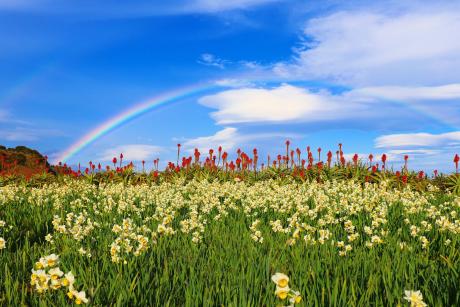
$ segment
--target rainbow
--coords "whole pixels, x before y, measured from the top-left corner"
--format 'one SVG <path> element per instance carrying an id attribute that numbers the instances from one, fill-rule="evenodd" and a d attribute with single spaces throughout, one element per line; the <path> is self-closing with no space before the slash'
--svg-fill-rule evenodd
<path id="1" fill-rule="evenodd" d="M 205 83 L 197 84 L 173 90 L 174 91 L 167 92 L 137 104 L 107 120 L 80 138 L 66 149 L 55 159 L 55 163 L 60 162 L 66 162 L 82 150 L 103 136 L 117 128 L 139 116 L 162 106 L 168 105 L 194 95 L 201 94 L 205 92 L 219 89 L 227 87 L 224 85 L 219 85 L 215 83 Z M 429 116 L 440 123 L 452 128 L 453 126 L 441 118 L 423 110 L 410 103 L 397 101 L 392 101 L 395 103 L 400 104 L 423 114 Z"/>
<path id="2" fill-rule="evenodd" d="M 217 84 L 197 84 L 167 92 L 137 104 L 107 120 L 83 136 L 72 144 L 59 155 L 55 161 L 56 162 L 66 162 L 82 150 L 103 136 L 126 123 L 150 111 L 175 102 L 188 97 L 215 89 L 220 88 Z"/>

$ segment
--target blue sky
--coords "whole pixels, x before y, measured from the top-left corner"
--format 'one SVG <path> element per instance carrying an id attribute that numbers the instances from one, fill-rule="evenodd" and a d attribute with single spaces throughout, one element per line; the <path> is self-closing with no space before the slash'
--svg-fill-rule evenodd
<path id="1" fill-rule="evenodd" d="M 240 147 L 249 151 L 256 146 L 263 156 L 280 152 L 286 138 L 305 151 L 307 145 L 335 150 L 338 142 L 342 142 L 346 153 L 363 155 L 387 153 L 391 164 L 398 168 L 405 153 L 410 155 L 410 165 L 415 169 L 452 171 L 452 157 L 460 151 L 460 4 L 449 1 L 381 1 L 370 4 L 366 1 L 302 1 L 252 0 L 132 1 L 104 1 L 0 0 L 0 143 L 7 146 L 28 145 L 56 159 L 70 146 L 99 125 L 141 102 L 156 96 L 198 83 L 210 85 L 208 90 L 143 114 L 96 140 L 67 161 L 71 164 L 99 161 L 107 162 L 122 151 L 128 160 L 175 160 L 176 143 L 182 143 L 185 152 L 197 147 L 203 150 L 221 145 L 231 153 Z"/>

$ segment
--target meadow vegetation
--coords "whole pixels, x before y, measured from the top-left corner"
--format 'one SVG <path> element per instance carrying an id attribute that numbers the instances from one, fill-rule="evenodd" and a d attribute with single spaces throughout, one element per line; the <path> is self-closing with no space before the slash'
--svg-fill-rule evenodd
<path id="1" fill-rule="evenodd" d="M 346 162 L 340 146 L 335 158 L 330 151 L 322 163 L 320 150 L 314 160 L 310 149 L 305 160 L 286 143 L 286 153 L 262 165 L 255 149 L 250 156 L 239 150 L 236 161 L 227 161 L 227 154 L 220 149 L 203 159 L 198 151 L 191 157 L 180 158 L 180 145 L 176 163 L 169 163 L 165 170 L 159 172 L 157 159 L 152 169 L 135 171 L 132 164 L 122 165 L 123 156 L 114 159 L 113 165 L 106 168 L 90 163 L 87 169 L 74 170 L 62 164 L 55 166 L 53 175 L 47 172 L 28 178 L 17 176 L 0 176 L 0 305 L 21 306 L 60 306 L 70 304 L 102 306 L 284 306 L 292 305 L 325 306 L 460 306 L 460 216 L 460 176 L 456 173 L 448 175 L 409 171 L 407 164 L 399 171 L 386 168 L 386 157 L 382 156 L 377 163 L 371 155 L 364 160 L 356 156 Z"/>

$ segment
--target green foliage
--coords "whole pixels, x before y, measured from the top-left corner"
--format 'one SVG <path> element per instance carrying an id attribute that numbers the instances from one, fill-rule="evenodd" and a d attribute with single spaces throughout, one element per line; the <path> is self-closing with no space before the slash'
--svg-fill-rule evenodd
<path id="1" fill-rule="evenodd" d="M 118 182 L 122 186 L 148 184 L 151 188 L 160 184 L 173 186 L 183 184 L 196 175 L 206 183 L 220 178 L 223 183 L 243 177 L 243 184 L 266 183 L 266 189 L 273 189 L 271 178 L 277 178 L 275 184 L 281 186 L 297 182 L 299 189 L 306 189 L 320 178 L 334 190 L 337 181 L 324 181 L 335 171 L 356 182 L 367 173 L 363 167 L 358 174 L 350 169 L 322 170 L 314 169 L 305 174 L 305 178 L 289 176 L 289 170 L 269 169 L 263 172 L 242 174 L 218 173 L 190 170 L 167 174 L 155 179 L 151 174 L 136 174 L 132 172 L 91 174 L 77 179 L 90 184 L 84 189 L 75 188 L 59 196 L 51 193 L 37 194 L 34 186 L 42 186 L 46 192 L 48 181 L 61 180 L 62 185 L 78 181 L 62 176 L 41 175 L 28 181 L 14 182 L 16 197 L 0 202 L 0 219 L 6 222 L 8 233 L 0 233 L 7 238 L 7 248 L 0 251 L 0 266 L 2 270 L 0 286 L 0 306 L 62 306 L 70 303 L 64 293 L 38 295 L 30 286 L 30 273 L 35 261 L 44 255 L 55 253 L 60 254 L 63 271 L 72 270 L 90 299 L 90 305 L 102 306 L 272 306 L 275 302 L 273 285 L 269 277 L 276 272 L 284 272 L 290 276 L 303 298 L 304 306 L 405 306 L 402 295 L 407 288 L 420 290 L 429 306 L 459 306 L 460 268 L 459 237 L 435 228 L 426 232 L 431 241 L 429 249 L 421 249 L 418 239 L 413 239 L 410 250 L 400 248 L 400 238 L 411 241 L 405 222 L 406 217 L 418 225 L 425 220 L 431 221 L 427 211 L 411 212 L 405 203 L 396 201 L 384 207 L 388 233 L 383 244 L 370 249 L 364 245 L 365 238 L 359 237 L 352 252 L 345 257 L 339 256 L 335 244 L 309 245 L 302 240 L 292 246 L 287 244 L 290 234 L 272 232 L 268 222 L 277 219 L 285 221 L 295 213 L 294 208 L 287 212 L 255 209 L 247 211 L 244 206 L 245 194 L 228 202 L 224 196 L 218 198 L 221 206 L 233 206 L 221 220 L 214 220 L 215 212 L 210 212 L 202 242 L 195 244 L 190 239 L 190 235 L 179 232 L 172 236 L 160 236 L 155 244 L 144 254 L 128 259 L 126 264 L 112 262 L 109 248 L 115 237 L 111 226 L 128 216 L 138 223 L 156 215 L 159 204 L 154 201 L 141 204 L 139 199 L 133 198 L 128 204 L 136 207 L 121 210 L 116 207 L 109 209 L 102 207 L 102 191 L 110 182 L 112 190 Z M 61 236 L 53 229 L 52 220 L 55 215 L 64 217 L 67 212 L 86 213 L 91 220 L 100 223 L 92 235 L 77 243 L 69 237 Z M 333 207 L 340 222 L 331 224 L 328 229 L 339 239 L 347 236 L 342 224 L 345 217 L 350 218 L 358 229 L 370 224 L 370 217 L 362 207 L 354 214 L 348 215 L 338 204 L 328 203 Z M 423 208 L 433 207 L 454 217 L 450 211 L 460 213 L 458 207 L 443 205 L 454 200 L 449 194 L 423 192 L 428 202 Z M 264 238 L 262 243 L 253 242 L 248 229 L 255 218 L 263 220 L 261 228 Z M 370 179 L 407 191 L 407 186 L 398 187 L 396 181 L 381 173 L 381 177 Z M 187 217 L 191 210 L 185 203 L 174 213 L 178 222 Z M 92 251 L 91 259 L 83 255 L 77 249 L 82 245 Z M 319 222 L 305 214 L 305 222 L 319 228 Z M 309 209 L 318 206 L 311 198 L 302 201 Z M 154 230 L 160 222 L 156 220 L 149 220 L 145 225 Z M 341 192 L 346 203 L 351 203 L 350 190 Z M 49 233 L 53 233 L 55 244 L 50 244 L 44 238 Z M 113 197 L 118 203 L 124 194 L 123 189 Z M 376 199 L 369 204 L 379 205 L 383 200 Z M 173 227 L 178 230 L 180 224 L 174 220 Z M 366 194 L 353 196 L 357 201 Z M 445 245 L 446 238 L 452 241 L 450 245 Z M 417 183 L 418 178 L 410 178 L 411 182 Z"/>
<path id="2" fill-rule="evenodd" d="M 453 193 L 457 195 L 460 195 L 460 174 L 453 174 L 449 176 L 447 182 L 447 189 Z"/>

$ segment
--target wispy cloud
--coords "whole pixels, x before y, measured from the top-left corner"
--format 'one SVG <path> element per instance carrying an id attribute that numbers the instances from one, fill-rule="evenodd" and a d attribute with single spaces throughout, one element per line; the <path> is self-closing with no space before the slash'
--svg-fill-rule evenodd
<path id="1" fill-rule="evenodd" d="M 191 4 L 185 5 L 185 11 L 189 10 L 193 12 L 203 12 L 212 13 L 232 10 L 241 9 L 247 9 L 258 6 L 270 3 L 278 2 L 281 0 L 193 0 L 188 2 Z"/>
<path id="2" fill-rule="evenodd" d="M 9 10 L 13 9 L 18 10 L 22 10 L 29 9 L 39 4 L 39 1 L 15 0 L 0 0 L 0 9 L 9 9 Z"/>
<path id="3" fill-rule="evenodd" d="M 375 143 L 375 148 L 383 148 L 414 147 L 433 147 L 437 148 L 456 147 L 460 147 L 460 131 L 453 131 L 455 132 L 450 132 L 438 134 L 424 133 L 395 134 L 386 135 L 376 138 Z"/>
<path id="4" fill-rule="evenodd" d="M 459 152 L 460 148 L 460 131 L 441 133 L 438 134 L 428 133 L 390 134 L 381 136 L 375 139 L 375 147 L 379 150 L 387 153 L 389 162 L 396 167 L 401 167 L 404 163 L 404 156 L 409 154 L 409 164 L 412 169 L 432 170 L 437 169 L 441 171 L 448 172 L 452 172 L 452 160 L 455 154 Z"/>
<path id="5" fill-rule="evenodd" d="M 398 86 L 366 87 L 355 89 L 349 93 L 353 96 L 368 97 L 398 101 L 409 101 L 432 100 L 439 100 L 460 99 L 460 83 L 454 83 L 456 84 L 451 84 L 439 86 L 414 86 L 410 87 Z"/>
<path id="6" fill-rule="evenodd" d="M 211 148 L 216 148 L 219 146 L 221 146 L 227 150 L 231 150 L 238 145 L 238 142 L 241 137 L 238 133 L 237 129 L 232 127 L 227 127 L 222 130 L 218 131 L 213 135 L 209 136 L 203 136 L 188 140 L 184 144 L 185 148 L 190 151 L 195 148 L 197 148 L 202 151 L 205 151 Z"/>
<path id="7" fill-rule="evenodd" d="M 57 14 L 91 14 L 99 16 L 111 16 L 115 17 L 128 16 L 146 16 L 201 13 L 204 14 L 212 14 L 236 10 L 246 10 L 254 7 L 281 1 L 279 0 L 184 0 L 156 1 L 141 0 L 133 2 L 127 2 L 112 0 L 101 0 L 96 3 L 90 0 L 80 0 L 76 1 L 72 0 L 67 1 L 49 0 L 0 0 L 0 10 L 28 11 Z"/>
<path id="8" fill-rule="evenodd" d="M 210 136 L 203 136 L 188 140 L 184 143 L 185 149 L 191 152 L 194 148 L 198 148 L 200 151 L 205 152 L 211 148 L 215 149 L 222 145 L 223 150 L 229 151 L 234 150 L 238 147 L 243 147 L 255 141 L 271 140 L 281 138 L 283 139 L 288 138 L 294 139 L 302 137 L 299 134 L 279 132 L 275 133 L 241 133 L 236 127 L 226 127 Z"/>
<path id="9" fill-rule="evenodd" d="M 256 85 L 250 81 L 245 79 L 229 78 L 225 78 L 223 79 L 222 79 L 215 81 L 215 84 L 219 86 L 233 88 L 253 87 Z"/>
<path id="10" fill-rule="evenodd" d="M 363 8 L 335 13 L 310 20 L 305 27 L 302 45 L 296 51 L 292 61 L 277 64 L 274 71 L 282 76 L 308 79 L 323 78 L 353 85 L 436 85 L 459 82 L 459 77 L 456 72 L 460 70 L 460 40 L 451 39 L 457 36 L 457 30 L 460 26 L 460 10 L 458 6 L 447 5 L 443 2 L 430 4 L 431 10 L 422 11 L 417 7 L 409 7 L 398 13 L 374 8 L 367 10 Z"/>
<path id="11" fill-rule="evenodd" d="M 222 69 L 224 69 L 226 65 L 230 63 L 229 61 L 221 59 L 212 54 L 208 53 L 203 53 L 198 61 L 198 63 L 208 66 L 213 66 Z"/>
<path id="12" fill-rule="evenodd" d="M 4 122 L 8 120 L 8 112 L 7 112 L 4 110 L 0 110 L 0 122 Z"/>
<path id="13" fill-rule="evenodd" d="M 163 147 L 145 144 L 128 144 L 126 145 L 121 145 L 105 150 L 98 158 L 99 161 L 111 161 L 114 157 L 118 157 L 122 152 L 126 161 L 140 161 L 144 160 L 148 161 L 152 160 L 157 157 L 160 153 L 164 151 Z"/>
<path id="14" fill-rule="evenodd" d="M 64 135 L 61 131 L 52 129 L 44 129 L 29 127 L 17 127 L 13 128 L 5 128 L 0 131 L 0 140 L 15 142 L 21 142 L 36 141 L 41 139 L 45 137 L 49 137 L 62 136 Z"/>

